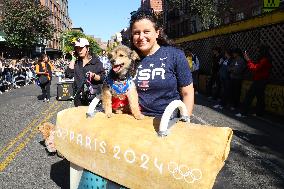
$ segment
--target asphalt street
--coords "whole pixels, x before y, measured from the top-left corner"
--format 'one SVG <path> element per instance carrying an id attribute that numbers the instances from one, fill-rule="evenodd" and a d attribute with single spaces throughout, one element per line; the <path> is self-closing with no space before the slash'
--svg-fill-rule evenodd
<path id="1" fill-rule="evenodd" d="M 59 111 L 73 106 L 73 101 L 56 101 L 56 82 L 54 79 L 51 90 L 51 101 L 47 103 L 37 99 L 41 92 L 39 86 L 31 85 L 0 94 L 0 188 L 7 189 L 16 189 L 20 188 L 35 189 L 48 189 L 69 188 L 69 163 L 55 155 L 51 156 L 46 153 L 45 148 L 42 144 L 42 137 L 36 127 L 46 120 L 55 124 L 56 114 Z M 230 153 L 225 165 L 217 177 L 214 187 L 215 189 L 242 188 L 272 188 L 270 189 L 284 188 L 284 124 L 271 117 L 258 118 L 253 116 L 239 119 L 233 116 L 235 112 L 227 110 L 217 111 L 211 107 L 217 102 L 207 100 L 203 95 L 196 95 L 196 102 L 192 122 L 223 127 L 231 127 L 234 131 L 234 135 L 232 140 Z"/>

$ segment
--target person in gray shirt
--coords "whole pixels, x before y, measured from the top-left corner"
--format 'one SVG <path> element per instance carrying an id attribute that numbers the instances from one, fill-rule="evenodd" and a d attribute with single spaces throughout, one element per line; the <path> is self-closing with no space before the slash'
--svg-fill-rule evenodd
<path id="1" fill-rule="evenodd" d="M 239 106 L 240 100 L 241 91 L 242 81 L 245 73 L 246 67 L 246 63 L 242 55 L 243 54 L 241 50 L 242 49 L 236 48 L 234 49 L 233 50 L 233 60 L 228 69 L 230 74 L 231 82 L 232 93 L 231 98 L 232 105 L 231 110 L 233 110 Z"/>

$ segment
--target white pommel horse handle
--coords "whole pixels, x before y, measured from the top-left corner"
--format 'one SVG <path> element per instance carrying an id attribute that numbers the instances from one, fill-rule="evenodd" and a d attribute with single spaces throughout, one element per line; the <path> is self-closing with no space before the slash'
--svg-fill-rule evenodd
<path id="1" fill-rule="evenodd" d="M 177 120 L 180 120 L 186 122 L 190 122 L 190 117 L 188 116 L 188 112 L 186 107 L 184 103 L 180 100 L 174 100 L 167 106 L 162 116 L 160 123 L 158 135 L 161 137 L 167 136 L 169 133 L 169 124 L 172 113 L 178 108 L 180 111 L 181 117 Z"/>
<path id="2" fill-rule="evenodd" d="M 70 163 L 70 189 L 78 189 L 78 188 L 80 181 L 83 171 L 83 168 L 71 162 Z"/>
<path id="3" fill-rule="evenodd" d="M 87 118 L 90 117 L 94 117 L 95 114 L 95 110 L 101 98 L 101 95 L 96 95 L 96 96 L 92 101 L 89 106 L 86 114 Z"/>
<path id="4" fill-rule="evenodd" d="M 83 168 L 71 162 L 70 163 L 70 189 L 77 189 L 79 185 L 81 177 L 83 172 Z M 92 101 L 90 104 L 86 113 L 87 118 L 92 117 L 94 117 L 95 113 L 96 113 L 95 110 L 101 98 L 100 94 L 99 96 L 98 94 Z"/>

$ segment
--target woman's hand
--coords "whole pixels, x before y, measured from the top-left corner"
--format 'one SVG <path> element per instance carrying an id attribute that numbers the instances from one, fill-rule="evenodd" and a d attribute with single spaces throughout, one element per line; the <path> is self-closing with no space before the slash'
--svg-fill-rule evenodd
<path id="1" fill-rule="evenodd" d="M 99 81 L 100 80 L 100 76 L 95 73 L 91 72 L 87 72 L 87 74 L 89 78 L 90 81 L 93 80 Z"/>
<path id="2" fill-rule="evenodd" d="M 245 60 L 247 61 L 251 60 L 250 59 L 246 51 L 245 51 L 243 55 Z"/>
<path id="3" fill-rule="evenodd" d="M 71 61 L 69 63 L 68 67 L 73 70 L 74 68 L 75 63 L 77 59 L 74 54 L 75 54 L 75 51 L 71 51 L 70 53 L 72 57 Z"/>

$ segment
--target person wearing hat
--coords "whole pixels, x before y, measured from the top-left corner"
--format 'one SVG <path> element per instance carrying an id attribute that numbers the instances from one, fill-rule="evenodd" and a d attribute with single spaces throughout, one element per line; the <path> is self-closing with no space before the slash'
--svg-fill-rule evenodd
<path id="1" fill-rule="evenodd" d="M 75 91 L 74 104 L 76 106 L 89 106 L 90 100 L 84 95 L 83 86 L 87 79 L 91 85 L 96 94 L 100 94 L 105 73 L 102 62 L 100 61 L 98 57 L 94 56 L 90 56 L 89 47 L 89 41 L 85 38 L 79 38 L 74 44 L 75 52 L 70 55 L 72 55 L 72 59 L 67 69 L 67 75 L 74 77 L 74 93 Z"/>

